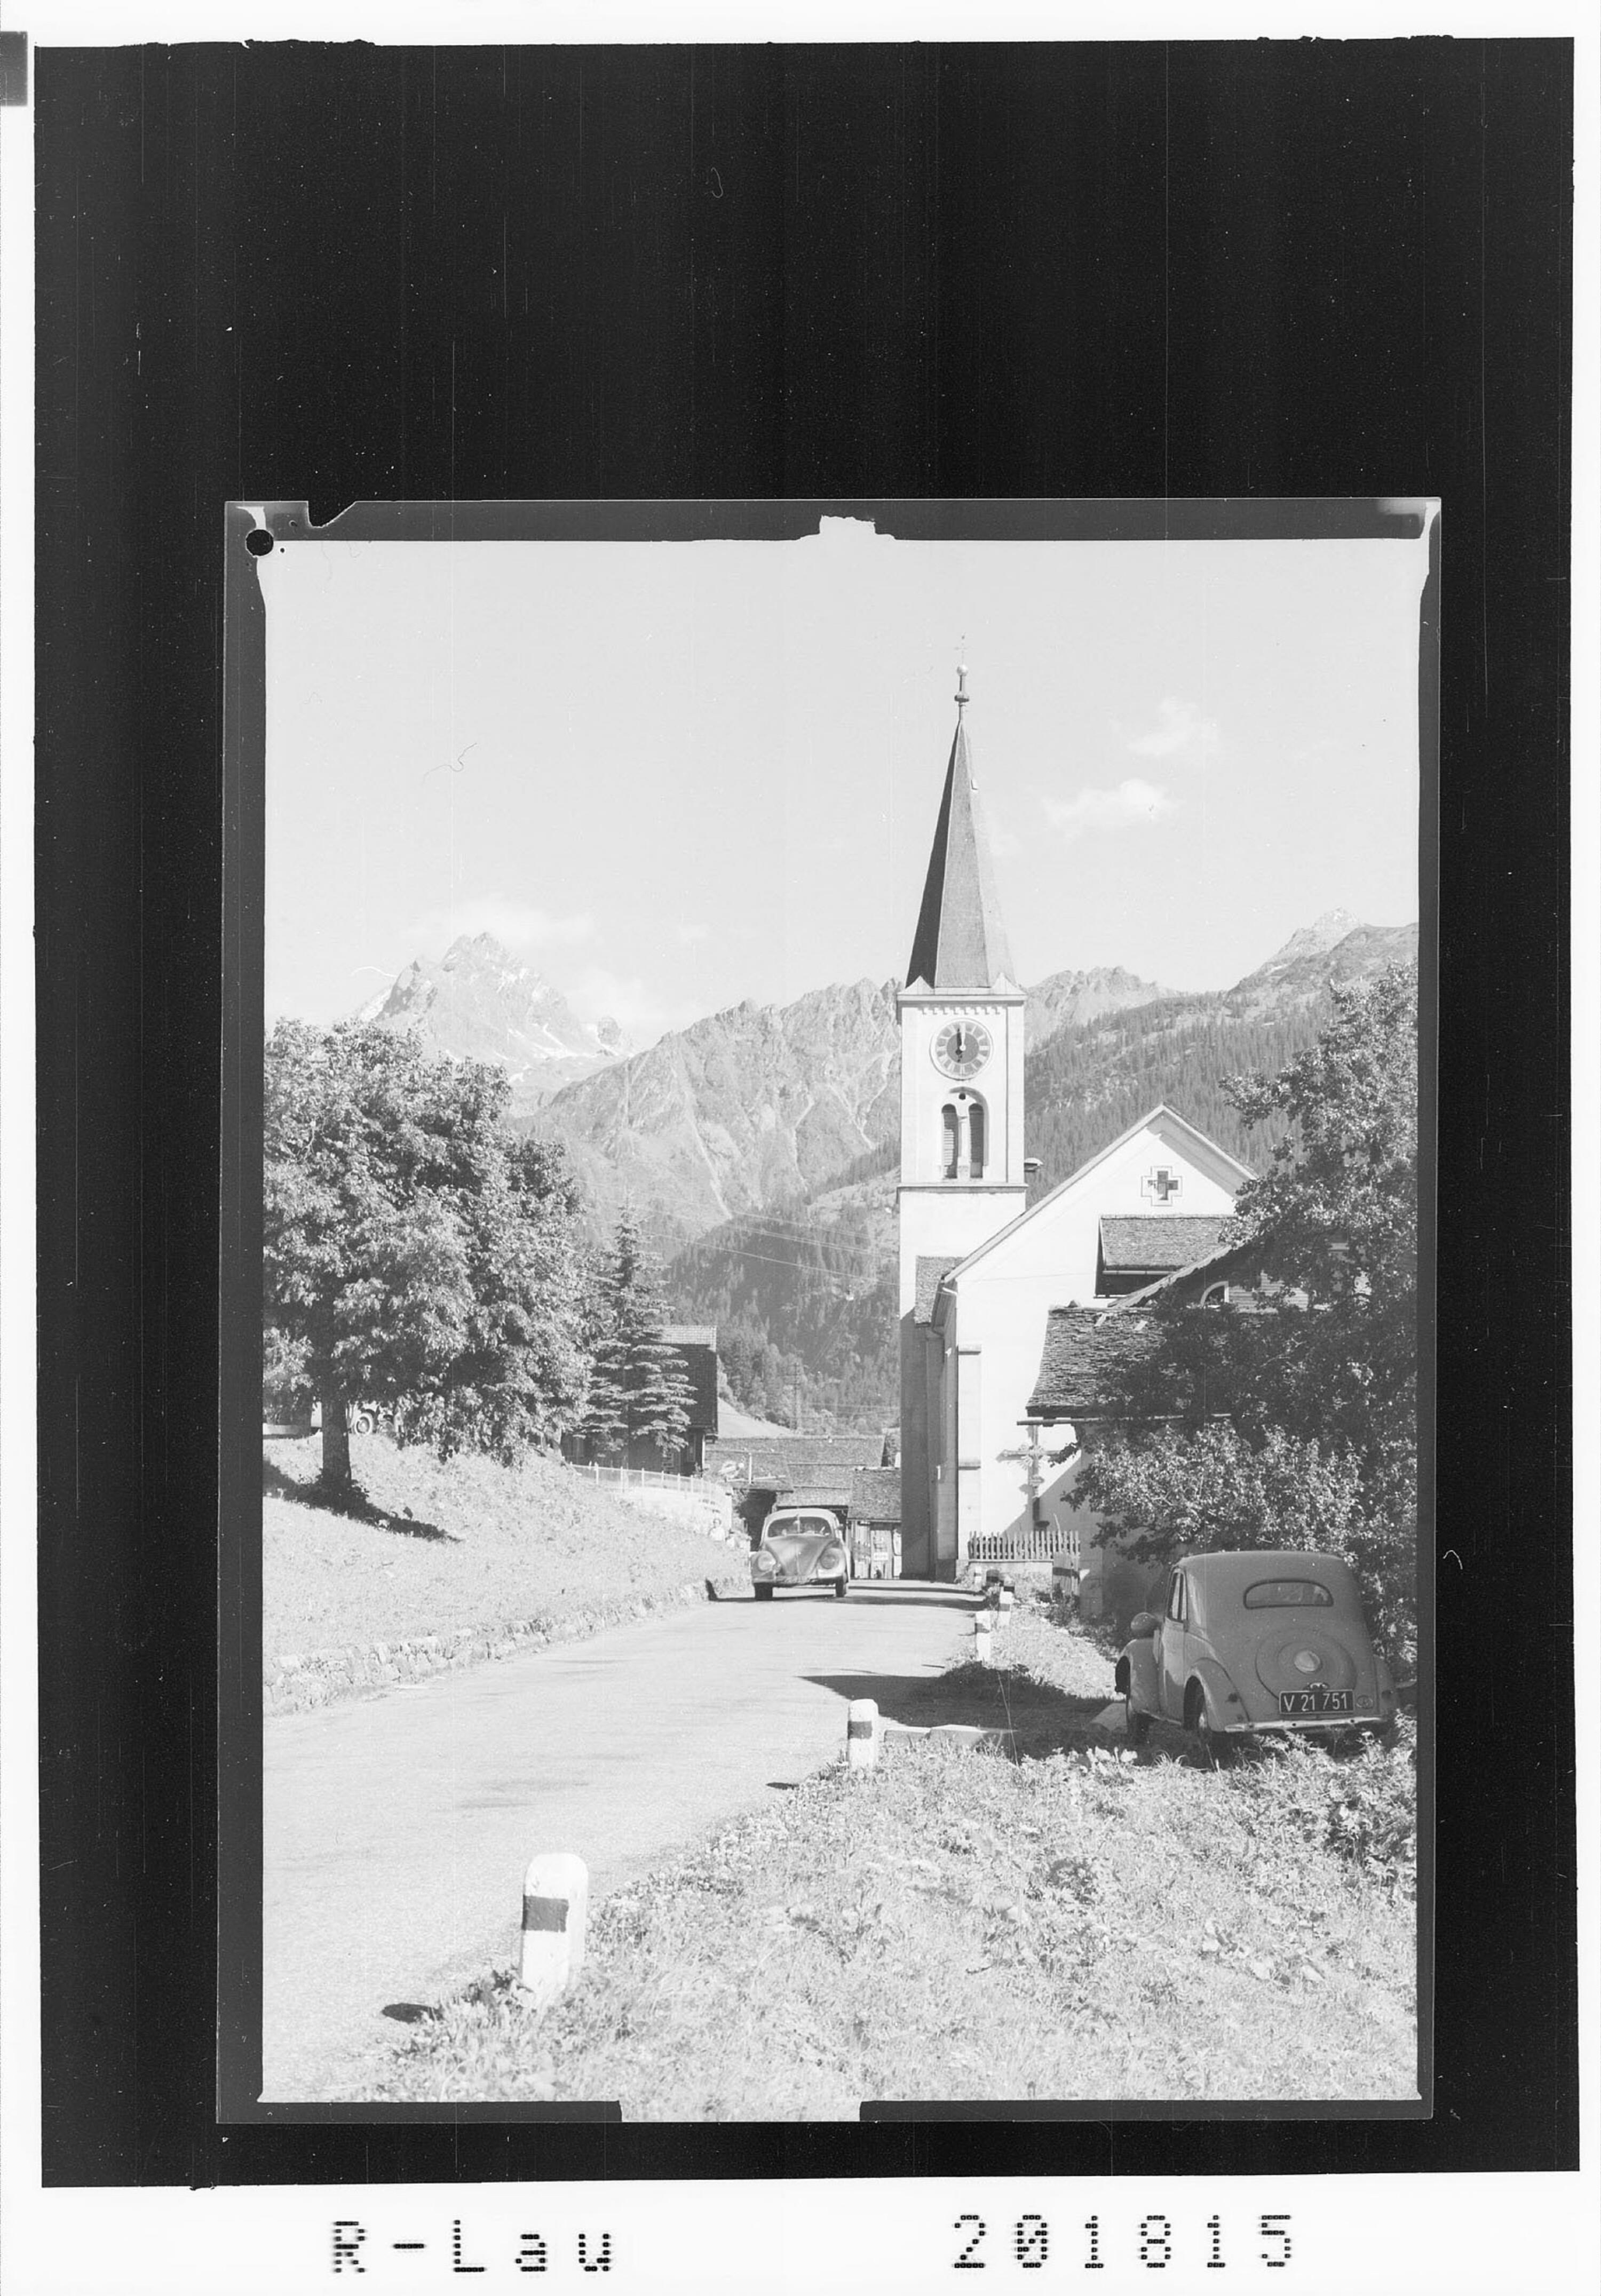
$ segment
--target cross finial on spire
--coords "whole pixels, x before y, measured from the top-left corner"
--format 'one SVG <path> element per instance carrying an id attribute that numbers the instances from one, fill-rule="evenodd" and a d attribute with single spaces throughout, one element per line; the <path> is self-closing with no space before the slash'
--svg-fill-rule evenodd
<path id="1" fill-rule="evenodd" d="M 964 709 L 969 698 L 966 690 L 967 669 L 965 664 L 959 664 L 957 668 L 958 688 L 955 698 L 959 713 Z"/>

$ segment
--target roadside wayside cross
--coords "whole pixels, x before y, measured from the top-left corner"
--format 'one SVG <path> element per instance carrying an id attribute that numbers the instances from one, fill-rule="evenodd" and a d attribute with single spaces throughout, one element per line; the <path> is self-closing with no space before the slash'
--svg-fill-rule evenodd
<path id="1" fill-rule="evenodd" d="M 1035 1521 L 1049 1456 L 1041 1449 L 1040 1437 L 1042 1423 L 1035 1418 L 1018 1423 L 1027 1431 L 1024 1442 L 996 1455 L 999 1463 L 1022 1464 L 1024 1470 L 1023 1482 L 1030 1523 Z"/>

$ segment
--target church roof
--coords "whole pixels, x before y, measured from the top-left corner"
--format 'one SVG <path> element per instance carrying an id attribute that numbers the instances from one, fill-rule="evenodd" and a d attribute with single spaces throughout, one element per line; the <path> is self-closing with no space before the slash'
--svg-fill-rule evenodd
<path id="1" fill-rule="evenodd" d="M 1009 948 L 996 893 L 989 849 L 973 772 L 965 718 L 965 693 L 957 694 L 957 719 L 907 978 L 907 987 L 963 992 L 1014 983 Z"/>
<path id="2" fill-rule="evenodd" d="M 1030 1417 L 1079 1419 L 1103 1416 L 1118 1409 L 1127 1374 L 1154 1353 L 1160 1341 L 1160 1328 L 1149 1318 L 1074 1306 L 1050 1309 L 1040 1365 L 1026 1412 Z"/>
<path id="3" fill-rule="evenodd" d="M 1255 1177 L 1251 1169 L 1168 1104 L 1160 1102 L 1104 1148 L 1088 1158 L 1074 1171 L 953 1266 L 959 1279 L 1030 1222 L 1037 1219 L 1147 1128 L 1173 1136 L 1203 1167 L 1212 1162 L 1224 1184 L 1235 1186 Z"/>
<path id="4" fill-rule="evenodd" d="M 914 1320 L 916 1324 L 926 1325 L 932 1322 L 935 1300 L 941 1282 L 946 1275 L 962 1263 L 962 1254 L 919 1255 L 915 1262 L 916 1287 Z"/>
<path id="5" fill-rule="evenodd" d="M 1218 1248 L 1227 1216 L 1220 1213 L 1208 1216 L 1158 1213 L 1102 1217 L 1099 1223 L 1101 1260 L 1107 1272 L 1154 1274 L 1187 1267 Z"/>

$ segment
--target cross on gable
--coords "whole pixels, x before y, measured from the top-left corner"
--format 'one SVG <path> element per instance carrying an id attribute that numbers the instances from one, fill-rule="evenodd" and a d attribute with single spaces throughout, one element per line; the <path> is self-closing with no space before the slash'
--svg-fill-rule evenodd
<path id="1" fill-rule="evenodd" d="M 1182 1176 L 1170 1167 L 1158 1165 L 1141 1180 L 1140 1186 L 1142 1197 L 1163 1206 L 1182 1192 Z"/>

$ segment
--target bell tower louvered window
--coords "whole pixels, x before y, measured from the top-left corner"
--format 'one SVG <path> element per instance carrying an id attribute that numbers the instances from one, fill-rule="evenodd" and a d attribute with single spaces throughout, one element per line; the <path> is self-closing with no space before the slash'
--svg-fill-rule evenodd
<path id="1" fill-rule="evenodd" d="M 970 1103 L 967 1111 L 969 1143 L 968 1176 L 975 1180 L 983 1178 L 987 1154 L 987 1117 L 984 1102 L 975 1097 Z"/>

